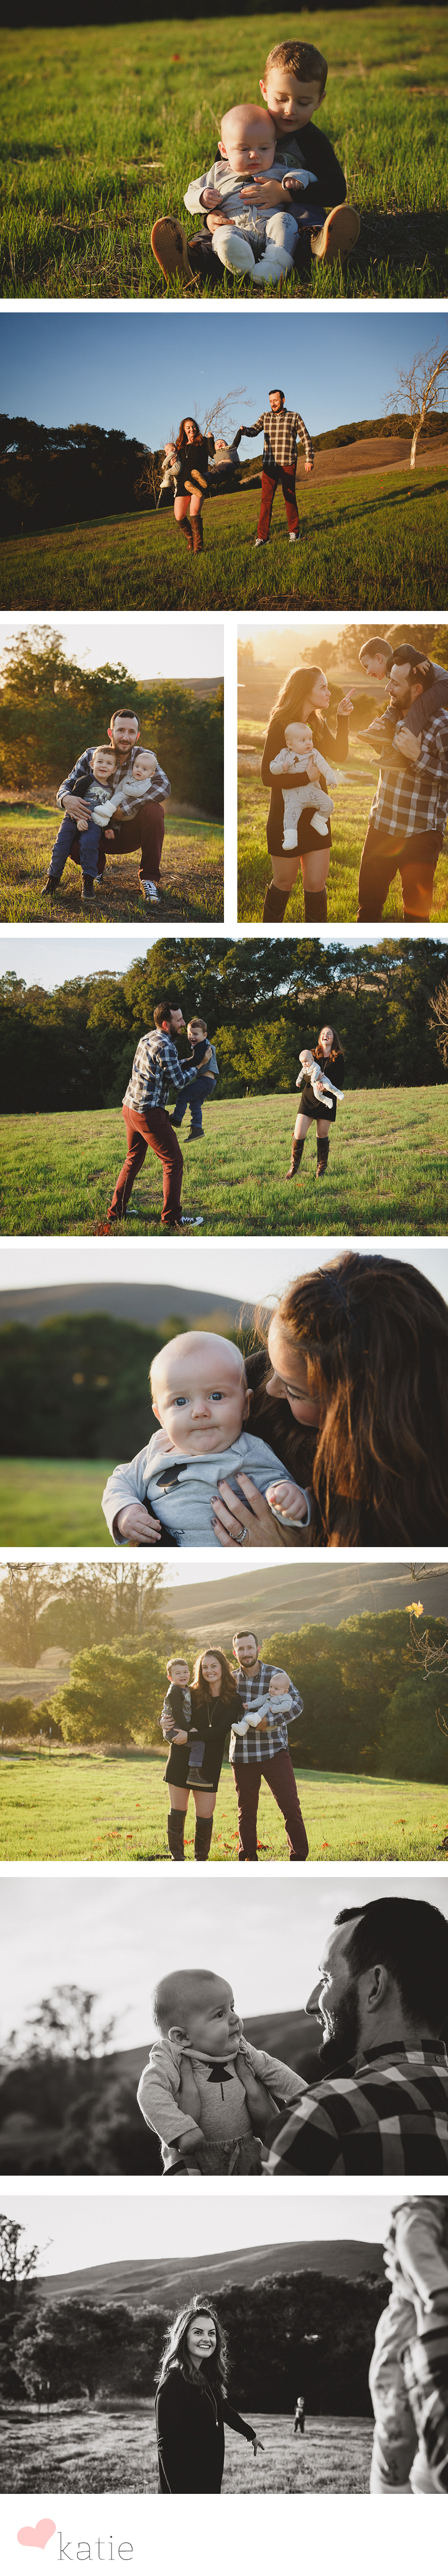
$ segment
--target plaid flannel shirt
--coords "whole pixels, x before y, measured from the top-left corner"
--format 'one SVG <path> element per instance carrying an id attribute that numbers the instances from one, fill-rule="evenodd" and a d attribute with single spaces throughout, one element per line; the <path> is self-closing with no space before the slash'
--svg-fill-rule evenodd
<path id="1" fill-rule="evenodd" d="M 59 807 L 63 807 L 63 799 L 66 794 L 74 794 L 84 797 L 89 789 L 92 775 L 91 766 L 95 745 L 89 747 L 78 758 L 71 771 L 63 781 L 57 793 L 56 802 Z M 146 801 L 158 801 L 168 798 L 171 793 L 170 782 L 158 763 L 146 786 Z M 132 782 L 132 757 L 128 751 L 122 762 L 118 763 L 111 786 L 115 789 L 126 780 L 130 786 Z"/>
<path id="2" fill-rule="evenodd" d="M 303 420 L 297 412 L 284 409 L 275 415 L 270 411 L 260 415 L 254 425 L 243 427 L 242 434 L 253 439 L 262 429 L 264 436 L 264 468 L 269 471 L 273 463 L 291 472 L 297 464 L 297 444 L 304 444 L 307 463 L 314 464 L 314 452 L 312 442 Z"/>
<path id="3" fill-rule="evenodd" d="M 424 2038 L 411 2049 L 401 2043 L 369 2049 L 358 2065 L 351 2065 L 311 2086 L 286 2118 L 277 2117 L 268 2130 L 269 2172 L 359 2174 L 448 2173 L 448 2056 L 443 2043 Z"/>
<path id="4" fill-rule="evenodd" d="M 230 1738 L 229 1760 L 242 1763 L 259 1762 L 272 1758 L 276 1753 L 288 1749 L 288 1733 L 284 1716 L 261 1733 L 251 1727 L 244 1738 Z M 248 1710 L 255 1707 L 266 1695 L 272 1673 L 281 1669 L 261 1662 L 255 1679 L 247 1679 L 240 1669 L 237 1675 L 237 1689 Z M 293 1716 L 298 1717 L 303 1711 L 303 1700 L 288 1678 L 288 1685 L 293 1705 Z"/>
<path id="5" fill-rule="evenodd" d="M 400 767 L 399 742 L 392 746 L 390 755 L 381 771 L 369 818 L 376 829 L 392 838 L 397 833 L 411 839 L 416 833 L 439 832 L 442 841 L 448 807 L 448 709 L 441 709 L 422 733 L 421 751 L 416 765 L 404 761 Z"/>
<path id="6" fill-rule="evenodd" d="M 132 1108 L 141 1113 L 148 1104 L 153 1108 L 164 1108 L 171 1089 L 182 1091 L 185 1077 L 179 1061 L 174 1041 L 162 1030 L 155 1028 L 139 1041 L 134 1059 L 131 1077 L 122 1104 Z"/>

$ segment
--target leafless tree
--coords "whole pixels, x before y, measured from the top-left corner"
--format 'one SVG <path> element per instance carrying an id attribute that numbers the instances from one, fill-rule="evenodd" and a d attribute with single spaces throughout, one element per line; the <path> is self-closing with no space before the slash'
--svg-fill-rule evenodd
<path id="1" fill-rule="evenodd" d="M 403 410 L 404 401 L 412 434 L 410 467 L 415 468 L 418 442 L 421 433 L 430 417 L 437 411 L 443 379 L 448 377 L 448 346 L 438 356 L 439 342 L 435 342 L 428 350 L 418 352 L 409 368 L 397 369 L 396 390 L 392 390 L 386 397 L 386 409 L 393 417 Z"/>

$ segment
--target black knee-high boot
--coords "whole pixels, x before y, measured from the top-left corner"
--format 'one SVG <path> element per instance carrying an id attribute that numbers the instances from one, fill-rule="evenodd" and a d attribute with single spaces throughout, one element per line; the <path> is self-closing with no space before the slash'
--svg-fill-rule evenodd
<path id="1" fill-rule="evenodd" d="M 308 921 L 327 921 L 327 895 L 326 888 L 319 892 L 304 889 L 304 918 Z"/>
<path id="2" fill-rule="evenodd" d="M 213 1817 L 207 1818 L 196 1816 L 194 1851 L 194 1860 L 200 1862 L 204 1862 L 208 1860 L 213 1830 Z"/>
<path id="3" fill-rule="evenodd" d="M 324 1176 L 327 1168 L 329 1155 L 329 1138 L 325 1139 L 317 1139 L 317 1166 L 316 1177 L 320 1177 Z"/>
<path id="4" fill-rule="evenodd" d="M 273 880 L 266 892 L 263 911 L 263 922 L 279 922 L 283 921 L 289 897 L 289 891 L 285 892 L 275 886 Z"/>
<path id="5" fill-rule="evenodd" d="M 296 1139 L 295 1134 L 293 1129 L 291 1149 L 291 1159 L 289 1168 L 285 1176 L 287 1180 L 292 1179 L 296 1174 L 302 1159 L 304 1148 L 305 1139 Z"/>
<path id="6" fill-rule="evenodd" d="M 185 1812 L 175 1809 L 171 1809 L 168 1814 L 167 1821 L 167 1836 L 170 1855 L 173 1862 L 185 1862 L 184 1844 Z"/>

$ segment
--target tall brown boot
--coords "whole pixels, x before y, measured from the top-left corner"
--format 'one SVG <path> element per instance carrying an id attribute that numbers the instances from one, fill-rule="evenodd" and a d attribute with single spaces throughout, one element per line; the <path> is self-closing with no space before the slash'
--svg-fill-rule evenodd
<path id="1" fill-rule="evenodd" d="M 185 1814 L 182 1810 L 170 1809 L 167 1818 L 167 1833 L 168 1845 L 172 1862 L 185 1862 L 184 1843 Z"/>
<path id="2" fill-rule="evenodd" d="M 324 1177 L 327 1168 L 329 1153 L 329 1139 L 317 1139 L 317 1162 L 316 1177 Z"/>
<path id="3" fill-rule="evenodd" d="M 203 550 L 203 532 L 201 515 L 199 514 L 193 518 L 192 525 L 192 529 L 193 551 L 194 555 L 200 555 Z"/>
<path id="4" fill-rule="evenodd" d="M 196 1816 L 194 1847 L 194 1860 L 200 1862 L 204 1862 L 208 1860 L 213 1830 L 213 1817 L 207 1818 Z"/>
<path id="5" fill-rule="evenodd" d="M 192 532 L 189 518 L 188 517 L 179 523 L 186 543 L 188 552 L 191 554 L 193 550 L 193 543 Z"/>
<path id="6" fill-rule="evenodd" d="M 295 1177 L 302 1159 L 304 1148 L 305 1139 L 296 1139 L 295 1134 L 293 1129 L 291 1151 L 291 1159 L 289 1168 L 285 1176 L 287 1180 L 291 1179 Z"/>

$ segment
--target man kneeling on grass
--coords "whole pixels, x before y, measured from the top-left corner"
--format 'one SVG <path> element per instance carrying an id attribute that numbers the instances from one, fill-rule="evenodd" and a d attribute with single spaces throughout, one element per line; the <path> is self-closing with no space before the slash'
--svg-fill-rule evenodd
<path id="1" fill-rule="evenodd" d="M 171 796 L 170 782 L 156 761 L 143 801 L 135 800 L 139 808 L 135 817 L 129 816 L 122 794 L 120 800 L 125 818 L 101 830 L 96 846 L 96 862 L 87 838 L 92 821 L 93 759 L 99 748 L 91 745 L 77 759 L 71 772 L 62 783 L 56 800 L 64 815 L 54 846 L 43 892 L 53 894 L 62 877 L 68 856 L 83 870 L 82 903 L 93 901 L 97 885 L 101 888 L 106 864 L 106 840 L 113 845 L 113 856 L 140 850 L 139 886 L 146 899 L 156 905 L 160 902 L 158 887 L 164 831 L 163 800 Z M 122 706 L 112 716 L 107 731 L 114 767 L 99 780 L 105 790 L 132 790 L 132 767 L 139 739 L 139 720 L 136 712 Z"/>

